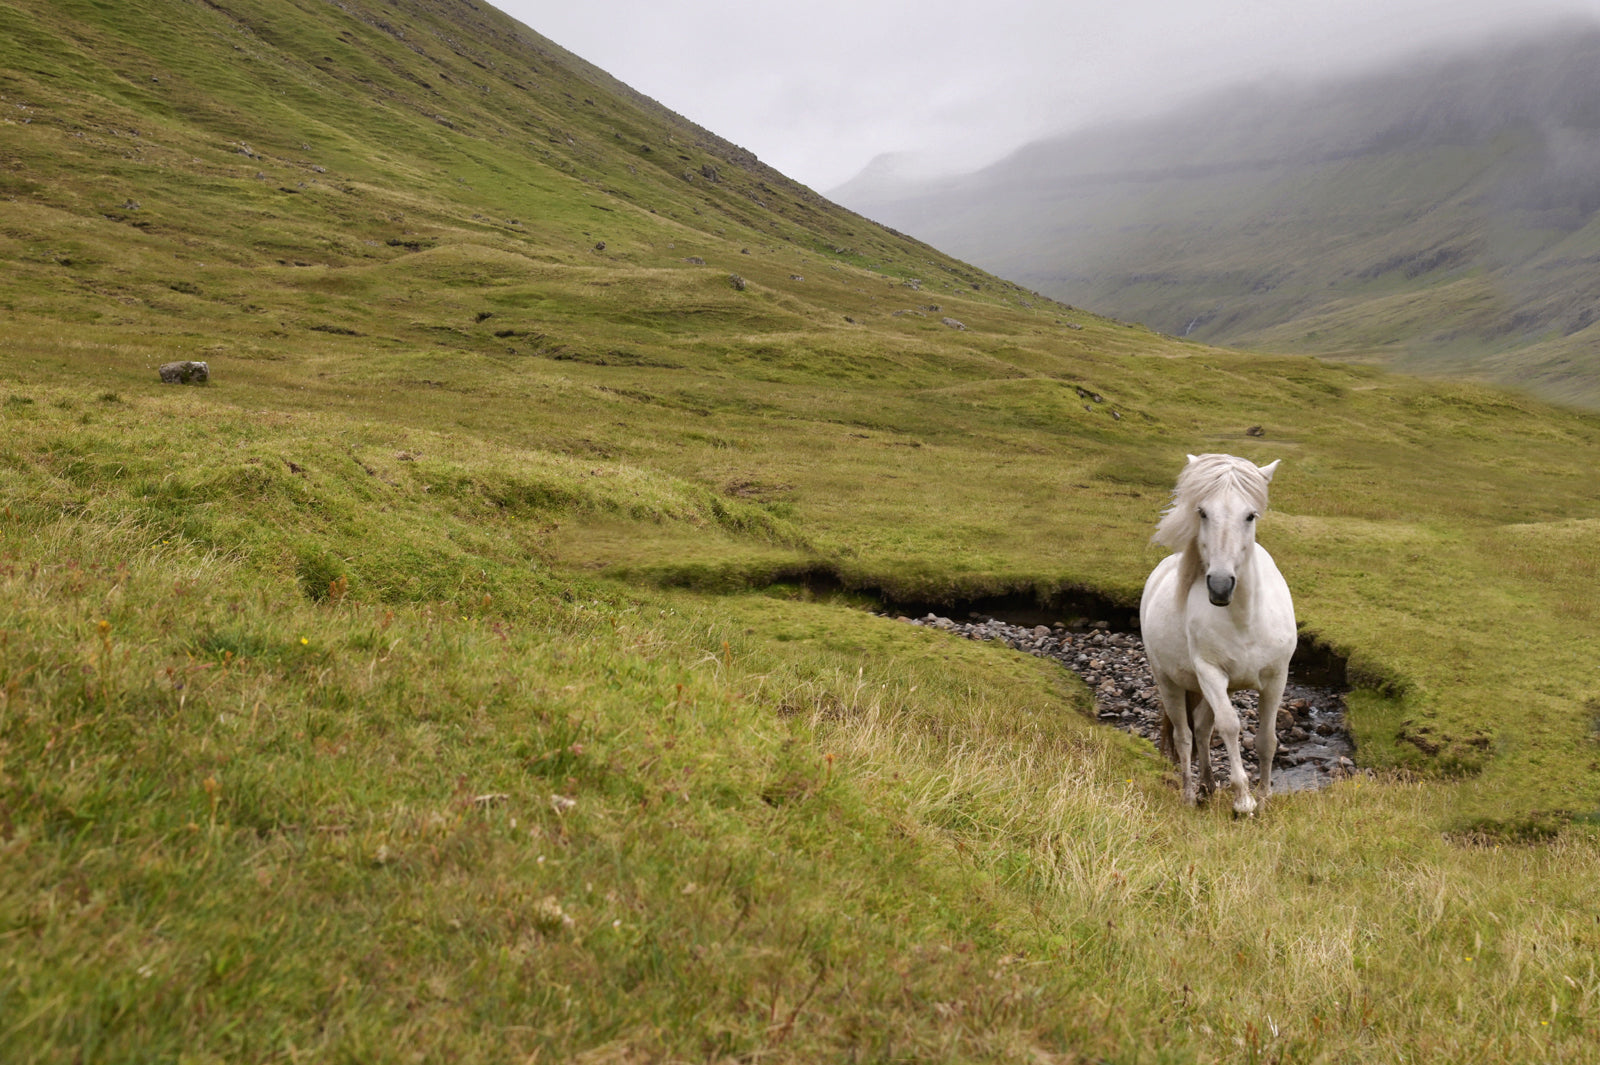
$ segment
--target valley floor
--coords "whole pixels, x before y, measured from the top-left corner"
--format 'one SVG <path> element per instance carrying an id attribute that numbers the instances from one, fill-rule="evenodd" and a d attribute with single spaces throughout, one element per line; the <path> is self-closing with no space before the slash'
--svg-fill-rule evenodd
<path id="1" fill-rule="evenodd" d="M 416 462 L 385 429 L 350 427 L 351 453 L 305 448 L 294 418 L 265 433 L 223 409 L 163 444 L 126 401 L 35 388 L 6 410 L 6 519 L 0 533 L 0 930 L 0 1054 L 6 1061 L 531 1060 L 1594 1061 L 1600 1058 L 1598 840 L 1579 822 L 1533 846 L 1441 834 L 1460 786 L 1393 773 L 1275 798 L 1262 818 L 1235 822 L 1224 803 L 1187 811 L 1147 746 L 1093 722 L 1088 691 L 1047 662 L 918 628 L 785 588 L 717 596 L 626 587 L 549 563 L 525 525 L 439 495 L 447 469 L 422 469 L 434 492 L 402 490 Z M 360 531 L 361 568 L 320 546 L 340 526 Z M 178 462 L 180 440 L 233 456 L 222 465 Z"/>

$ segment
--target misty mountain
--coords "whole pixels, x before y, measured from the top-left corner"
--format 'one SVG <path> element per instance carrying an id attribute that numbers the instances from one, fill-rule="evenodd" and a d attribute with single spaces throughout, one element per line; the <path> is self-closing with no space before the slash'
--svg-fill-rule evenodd
<path id="1" fill-rule="evenodd" d="M 829 194 L 838 202 L 1051 296 L 1205 342 L 1385 360 L 1410 371 L 1484 374 L 1572 402 L 1600 405 L 1600 311 L 1600 27 L 1585 24 L 1483 45 L 1473 52 L 1430 55 L 1358 77 L 1320 84 L 1256 83 L 1209 96 L 1159 117 L 1033 143 L 986 169 L 953 179 L 896 181 L 894 167 L 879 164 Z"/>

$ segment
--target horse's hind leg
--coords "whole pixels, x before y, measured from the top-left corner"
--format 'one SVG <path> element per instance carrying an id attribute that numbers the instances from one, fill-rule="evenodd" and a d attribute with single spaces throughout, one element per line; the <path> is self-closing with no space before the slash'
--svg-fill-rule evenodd
<path id="1" fill-rule="evenodd" d="M 1186 692 L 1187 700 L 1187 711 L 1194 739 L 1192 756 L 1198 764 L 1199 776 L 1199 793 L 1203 796 L 1209 796 L 1216 786 L 1210 756 L 1214 717 L 1209 705 L 1200 692 Z"/>
<path id="2" fill-rule="evenodd" d="M 1177 765 L 1182 795 L 1186 804 L 1193 805 L 1196 801 L 1195 785 L 1191 773 L 1191 765 L 1193 746 L 1193 734 L 1188 716 L 1187 693 L 1183 687 L 1166 678 L 1156 677 L 1159 698 L 1164 712 L 1163 736 L 1170 736 L 1170 748 Z"/>
<path id="3" fill-rule="evenodd" d="M 1221 737 L 1227 755 L 1230 781 L 1234 791 L 1233 809 L 1237 815 L 1248 815 L 1254 813 L 1257 803 L 1250 793 L 1249 781 L 1244 769 L 1240 751 L 1241 723 L 1237 711 L 1228 695 L 1226 674 L 1214 665 L 1197 661 L 1195 665 L 1204 697 L 1209 705 L 1217 734 Z"/>

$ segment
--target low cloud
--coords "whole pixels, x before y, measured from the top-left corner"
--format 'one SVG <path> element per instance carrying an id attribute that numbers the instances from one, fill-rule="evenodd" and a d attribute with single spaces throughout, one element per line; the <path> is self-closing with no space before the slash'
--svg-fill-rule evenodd
<path id="1" fill-rule="evenodd" d="M 748 0 L 596 0 L 552 6 L 532 0 L 500 0 L 507 13 L 615 76 L 819 190 L 834 187 L 885 151 L 913 153 L 930 168 L 973 169 L 1036 137 L 1155 111 L 1228 83 L 1269 77 L 1316 78 L 1392 61 L 1409 51 L 1460 44 L 1576 13 L 1600 19 L 1600 0 L 1350 0 L 1276 4 L 1258 0 L 1128 0 L 1116 5 L 1052 0 L 1004 0 L 987 6 L 941 0 L 816 0 L 804 5 L 749 4 Z"/>

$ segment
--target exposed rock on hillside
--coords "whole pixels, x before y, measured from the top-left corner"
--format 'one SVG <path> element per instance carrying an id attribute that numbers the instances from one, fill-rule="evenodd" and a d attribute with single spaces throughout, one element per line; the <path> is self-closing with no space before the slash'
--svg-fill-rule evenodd
<path id="1" fill-rule="evenodd" d="M 206 361 L 176 361 L 163 364 L 159 369 L 159 376 L 164 383 L 190 384 L 206 384 L 209 380 L 209 367 Z"/>

